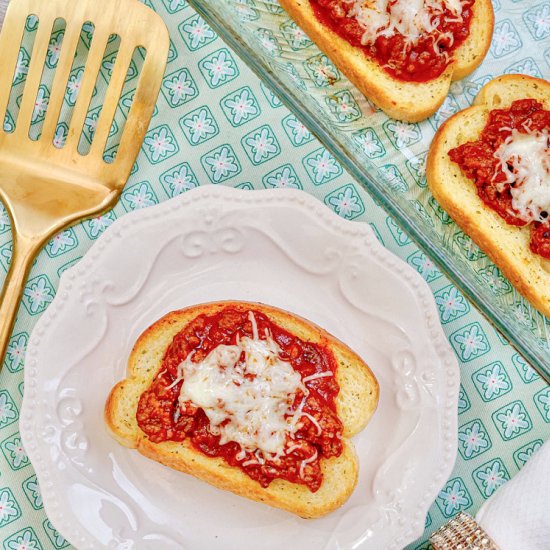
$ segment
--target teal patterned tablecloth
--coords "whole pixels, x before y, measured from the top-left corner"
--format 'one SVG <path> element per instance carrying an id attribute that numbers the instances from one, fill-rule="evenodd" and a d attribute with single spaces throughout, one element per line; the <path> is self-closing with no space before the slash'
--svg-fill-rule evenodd
<path id="1" fill-rule="evenodd" d="M 84 222 L 57 235 L 46 246 L 33 266 L 0 378 L 0 542 L 6 550 L 69 548 L 69 544 L 46 517 L 36 477 L 21 442 L 17 424 L 22 401 L 25 348 L 33 327 L 55 295 L 61 273 L 78 261 L 102 232 L 117 218 L 128 212 L 164 201 L 199 185 L 220 184 L 247 189 L 293 187 L 309 192 L 345 219 L 369 222 L 381 242 L 425 277 L 433 292 L 444 330 L 461 364 L 461 385 L 458 412 L 458 445 L 456 467 L 427 514 L 425 535 L 408 548 L 428 549 L 427 536 L 462 509 L 474 515 L 484 501 L 501 485 L 511 478 L 550 435 L 550 389 L 540 378 L 411 241 L 338 164 L 332 156 L 230 50 L 184 0 L 146 0 L 168 23 L 172 39 L 169 61 L 156 111 L 135 168 L 117 206 L 105 216 Z M 548 47 L 550 32 L 550 2 L 515 2 L 525 13 L 517 27 L 509 20 L 498 22 L 494 43 L 503 62 L 519 34 Z M 12 248 L 9 218 L 0 206 L 0 282 L 4 279 L 10 260 Z M 38 133 L 50 93 L 46 79 L 37 99 L 32 131 Z M 51 69 L 55 67 L 63 31 L 53 37 L 47 60 Z M 392 146 L 388 136 L 370 136 L 370 148 L 379 153 Z M 67 105 L 73 101 L 82 71 L 76 66 L 70 78 Z M 15 79 L 23 81 L 28 66 L 29 52 L 22 48 Z M 84 136 L 92 137 L 98 112 L 89 112 Z M 535 68 L 540 73 L 549 75 L 550 47 L 545 56 L 548 66 Z M 60 123 L 55 139 L 63 141 L 67 127 Z M 139 58 L 127 77 L 130 84 L 138 72 Z M 106 83 L 113 60 L 106 59 L 103 68 Z M 128 103 L 122 103 L 118 119 L 122 120 L 127 113 Z M 3 126 L 9 130 L 14 117 L 8 115 Z M 98 81 L 98 96 L 105 84 Z M 495 284 L 509 284 L 500 278 Z M 17 105 L 17 92 L 11 106 Z M 494 4 L 498 15 L 499 1 Z M 120 128 L 113 128 L 113 137 Z"/>

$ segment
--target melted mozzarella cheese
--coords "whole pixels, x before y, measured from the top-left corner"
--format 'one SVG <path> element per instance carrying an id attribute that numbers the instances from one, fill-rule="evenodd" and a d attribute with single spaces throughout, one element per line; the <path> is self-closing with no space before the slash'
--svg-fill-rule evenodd
<path id="1" fill-rule="evenodd" d="M 526 222 L 543 221 L 542 212 L 550 213 L 550 154 L 549 141 L 550 133 L 546 130 L 539 132 L 521 133 L 514 129 L 511 134 L 506 140 L 494 153 L 507 177 L 506 183 L 513 184 L 510 190 L 512 197 L 512 206 L 518 214 L 519 218 Z"/>
<path id="2" fill-rule="evenodd" d="M 421 36 L 433 32 L 437 27 L 445 7 L 449 9 L 457 20 L 461 21 L 463 8 L 462 0 L 397 0 L 393 3 L 389 0 L 344 0 L 353 4 L 349 15 L 355 18 L 364 31 L 362 38 L 363 45 L 369 45 L 374 43 L 379 36 L 390 37 L 400 33 L 405 39 L 407 44 L 415 44 Z"/>
<path id="3" fill-rule="evenodd" d="M 263 463 L 264 459 L 284 455 L 286 443 L 298 429 L 297 420 L 301 414 L 301 409 L 293 412 L 293 405 L 298 392 L 307 395 L 308 391 L 302 381 L 299 373 L 295 371 L 291 364 L 280 358 L 281 349 L 267 332 L 266 339 L 260 339 L 254 317 L 251 312 L 249 316 L 253 329 L 253 338 L 243 337 L 234 345 L 218 345 L 200 362 L 193 362 L 191 353 L 179 367 L 178 378 L 183 380 L 179 400 L 181 407 L 189 401 L 204 410 L 210 422 L 210 432 L 220 436 L 220 445 L 232 441 L 237 442 L 245 452 L 255 452 L 256 461 L 248 463 Z"/>

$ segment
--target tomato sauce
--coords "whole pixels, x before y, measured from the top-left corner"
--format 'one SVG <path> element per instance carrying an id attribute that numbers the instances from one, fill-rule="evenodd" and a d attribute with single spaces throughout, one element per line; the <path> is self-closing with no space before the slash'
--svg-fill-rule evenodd
<path id="1" fill-rule="evenodd" d="M 244 464 L 254 459 L 254 453 L 243 453 L 239 444 L 231 441 L 220 446 L 220 436 L 212 434 L 209 429 L 210 422 L 203 410 L 188 402 L 183 410 L 178 403 L 182 380 L 170 388 L 178 376 L 178 365 L 193 351 L 192 361 L 200 362 L 219 344 L 233 345 L 244 336 L 252 337 L 254 330 L 247 314 L 252 311 L 256 321 L 260 338 L 265 337 L 266 328 L 281 349 L 280 358 L 288 362 L 303 378 L 318 373 L 330 371 L 335 374 L 337 366 L 333 353 L 326 347 L 304 341 L 281 328 L 259 311 L 251 310 L 243 311 L 228 307 L 210 316 L 200 315 L 187 325 L 176 335 L 166 351 L 159 372 L 147 390 L 141 395 L 136 415 L 139 426 L 153 442 L 190 440 L 194 448 L 211 457 L 222 457 L 229 465 L 241 468 L 245 473 L 266 488 L 275 477 L 306 485 L 313 492 L 319 489 L 322 479 L 320 464 L 321 459 L 340 455 L 343 449 L 341 438 L 343 426 L 337 414 L 335 400 L 339 392 L 339 386 L 334 375 L 305 381 L 305 385 L 309 391 L 302 410 L 312 416 L 321 427 L 321 434 L 315 424 L 306 416 L 301 417 L 292 442 L 293 451 L 276 460 L 266 460 L 264 464 Z M 294 411 L 301 403 L 304 397 L 299 391 L 294 403 Z M 315 460 L 310 459 L 316 454 Z"/>
<path id="2" fill-rule="evenodd" d="M 512 206 L 511 184 L 507 184 L 507 175 L 494 153 L 512 133 L 514 129 L 521 133 L 541 131 L 545 129 L 550 131 L 550 111 L 543 109 L 542 103 L 533 99 L 515 100 L 508 109 L 495 109 L 490 112 L 485 126 L 478 140 L 463 144 L 449 151 L 449 157 L 460 166 L 465 175 L 474 181 L 478 195 L 484 203 L 495 211 L 510 225 L 523 226 L 527 223 L 520 218 Z M 544 257 L 550 259 L 550 223 L 545 221 L 531 223 L 531 238 L 530 247 L 531 251 Z M 550 213 L 543 213 L 542 217 L 548 217 Z"/>
<path id="3" fill-rule="evenodd" d="M 469 34 L 474 0 L 466 0 L 463 4 L 462 16 L 458 19 L 446 7 L 439 17 L 440 23 L 433 32 L 421 36 L 416 43 L 407 45 L 404 36 L 398 33 L 390 37 L 379 36 L 373 44 L 364 45 L 360 42 L 365 31 L 353 16 L 348 16 L 353 4 L 342 0 L 310 0 L 312 8 L 318 20 L 355 47 L 362 49 L 367 56 L 374 59 L 392 76 L 403 81 L 424 82 L 436 78 L 442 74 L 452 60 L 452 53 L 462 44 Z M 435 54 L 434 43 L 436 48 L 441 55 Z"/>

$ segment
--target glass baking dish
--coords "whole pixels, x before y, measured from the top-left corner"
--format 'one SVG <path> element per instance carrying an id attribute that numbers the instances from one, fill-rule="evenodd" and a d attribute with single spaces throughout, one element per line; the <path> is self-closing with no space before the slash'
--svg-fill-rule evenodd
<path id="1" fill-rule="evenodd" d="M 187 0 L 199 13 L 316 136 L 343 166 L 404 229 L 416 243 L 509 340 L 543 377 L 550 382 L 550 320 L 540 314 L 516 292 L 482 251 L 465 235 L 439 206 L 427 188 L 424 173 L 426 152 L 436 130 L 447 117 L 471 104 L 481 86 L 493 77 L 503 73 L 523 73 L 548 79 L 550 61 L 550 49 L 544 53 L 545 40 L 550 34 L 535 10 L 545 5 L 523 8 L 515 0 L 494 0 L 496 22 L 491 49 L 482 66 L 466 79 L 453 84 L 449 96 L 436 114 L 420 124 L 403 123 L 391 119 L 373 107 L 317 48 L 288 16 L 275 0 Z M 535 46 L 535 40 L 541 40 L 541 48 Z"/>

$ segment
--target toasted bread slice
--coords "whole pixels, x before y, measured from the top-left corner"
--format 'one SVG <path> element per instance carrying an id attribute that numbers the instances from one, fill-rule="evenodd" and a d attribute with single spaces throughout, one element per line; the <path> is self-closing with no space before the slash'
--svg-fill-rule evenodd
<path id="1" fill-rule="evenodd" d="M 436 134 L 430 148 L 427 160 L 427 180 L 432 193 L 441 206 L 496 264 L 519 292 L 529 300 L 533 306 L 546 316 L 550 317 L 550 275 L 547 261 L 540 256 L 532 253 L 529 247 L 530 239 L 530 228 L 510 226 L 493 210 L 485 205 L 478 196 L 474 182 L 464 175 L 458 165 L 450 160 L 447 152 L 463 143 L 477 140 L 487 121 L 489 112 L 494 109 L 508 108 L 514 100 L 529 98 L 540 100 L 546 109 L 550 109 L 550 82 L 523 75 L 506 75 L 492 80 L 481 89 L 473 106 L 458 113 L 445 122 Z"/>
<path id="2" fill-rule="evenodd" d="M 190 474 L 222 489 L 228 490 L 245 497 L 287 510 L 305 518 L 315 518 L 326 514 L 343 504 L 351 494 L 357 482 L 358 464 L 353 446 L 349 438 L 364 429 L 377 407 L 379 389 L 376 379 L 366 364 L 349 348 L 322 329 L 303 319 L 282 310 L 260 304 L 239 302 L 217 302 L 194 306 L 167 314 L 144 332 L 137 341 L 129 358 L 127 377 L 115 386 L 108 397 L 105 408 L 105 422 L 112 436 L 122 445 L 136 449 L 144 455 L 177 470 Z M 261 311 L 273 322 L 305 341 L 329 346 L 337 360 L 336 378 L 341 388 L 336 401 L 337 413 L 344 426 L 343 436 L 344 450 L 341 456 L 322 460 L 323 481 L 319 490 L 313 494 L 306 486 L 275 478 L 267 488 L 263 488 L 240 469 L 230 466 L 221 458 L 211 458 L 194 449 L 188 440 L 181 442 L 166 441 L 159 444 L 151 442 L 137 424 L 136 412 L 140 396 L 147 389 L 159 370 L 163 356 L 173 337 L 198 315 L 211 315 L 229 306 L 244 311 L 251 309 Z"/>
<path id="3" fill-rule="evenodd" d="M 408 82 L 394 78 L 388 73 L 374 60 L 370 58 L 361 50 L 352 45 L 317 19 L 311 6 L 310 0 L 280 0 L 280 4 L 316 44 L 355 85 L 362 93 L 392 118 L 409 122 L 417 122 L 430 116 L 440 107 L 448 93 L 452 81 L 464 78 L 479 66 L 489 49 L 493 33 L 494 17 L 491 0 L 475 0 L 469 36 L 453 53 L 454 60 L 438 78 L 424 82 Z"/>

